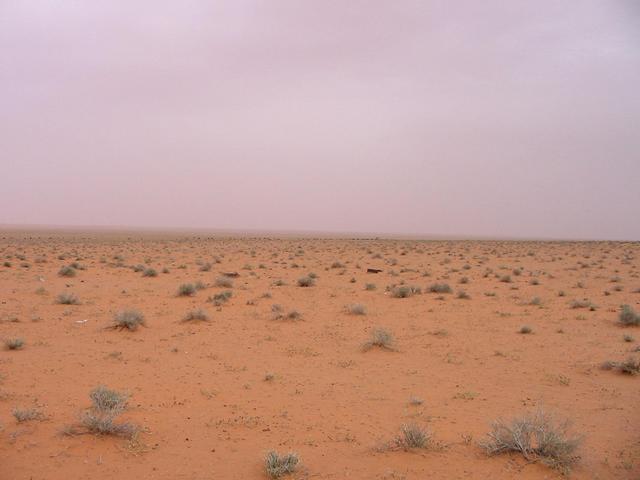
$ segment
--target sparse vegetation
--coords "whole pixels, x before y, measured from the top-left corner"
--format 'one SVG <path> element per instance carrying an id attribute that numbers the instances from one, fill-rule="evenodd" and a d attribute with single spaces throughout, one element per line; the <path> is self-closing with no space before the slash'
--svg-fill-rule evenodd
<path id="1" fill-rule="evenodd" d="M 391 297 L 396 298 L 407 298 L 412 296 L 416 294 L 420 294 L 422 290 L 418 287 L 414 286 L 400 285 L 402 286 L 396 286 L 391 288 Z"/>
<path id="2" fill-rule="evenodd" d="M 346 307 L 348 313 L 354 315 L 366 315 L 367 311 L 365 306 L 361 304 L 351 304 Z"/>
<path id="3" fill-rule="evenodd" d="M 624 304 L 626 305 L 622 305 L 620 313 L 618 319 L 619 323 L 623 326 L 640 326 L 640 315 L 635 312 L 631 306 Z"/>
<path id="4" fill-rule="evenodd" d="M 488 435 L 488 439 L 481 443 L 488 455 L 495 455 L 510 452 L 519 452 L 529 461 L 538 461 L 564 472 L 568 472 L 570 467 L 580 458 L 575 454 L 582 440 L 578 437 L 570 434 L 568 421 L 558 423 L 541 409 L 536 412 L 514 419 L 509 423 L 499 420 L 493 423 L 491 431 Z"/>
<path id="5" fill-rule="evenodd" d="M 69 435 L 75 435 L 85 433 L 91 433 L 97 435 L 110 435 L 131 438 L 139 431 L 139 427 L 130 423 L 116 423 L 117 417 L 125 410 L 129 398 L 128 394 L 109 389 L 103 386 L 98 386 L 90 392 L 90 397 L 93 405 L 81 415 L 79 424 L 68 426 L 63 432 Z"/>
<path id="6" fill-rule="evenodd" d="M 25 343 L 24 339 L 20 338 L 8 338 L 10 339 L 5 339 L 4 342 L 6 349 L 11 350 L 19 350 L 23 348 L 25 344 Z"/>
<path id="7" fill-rule="evenodd" d="M 182 321 L 184 322 L 207 321 L 211 320 L 206 312 L 206 311 L 200 308 L 200 309 L 190 311 L 183 317 Z"/>
<path id="8" fill-rule="evenodd" d="M 414 423 L 410 424 L 402 425 L 400 434 L 395 439 L 393 443 L 395 447 L 403 450 L 420 449 L 427 449 L 430 445 L 432 440 L 431 435 L 427 430 Z"/>
<path id="9" fill-rule="evenodd" d="M 158 274 L 156 270 L 152 268 L 149 267 L 149 268 L 144 269 L 143 273 L 143 277 L 157 277 Z"/>
<path id="10" fill-rule="evenodd" d="M 194 296 L 197 290 L 196 285 L 189 283 L 185 284 L 181 284 L 178 289 L 177 295 L 180 296 Z"/>
<path id="11" fill-rule="evenodd" d="M 114 317 L 114 328 L 121 329 L 127 329 L 131 331 L 137 330 L 139 326 L 145 326 L 145 319 L 143 314 L 137 310 L 131 310 L 126 310 L 116 313 Z"/>
<path id="12" fill-rule="evenodd" d="M 62 277 L 73 277 L 76 275 L 76 271 L 73 267 L 69 266 L 62 266 L 58 272 L 58 275 Z"/>
<path id="13" fill-rule="evenodd" d="M 298 279 L 297 284 L 300 287 L 310 287 L 315 285 L 315 279 L 309 275 L 305 276 Z"/>
<path id="14" fill-rule="evenodd" d="M 444 283 L 436 283 L 431 285 L 430 285 L 428 289 L 430 293 L 435 293 L 442 294 L 451 293 L 452 291 L 451 287 L 448 284 Z"/>
<path id="15" fill-rule="evenodd" d="M 215 294 L 209 298 L 209 301 L 213 303 L 216 306 L 220 306 L 226 303 L 233 296 L 233 292 L 231 290 L 227 290 Z"/>
<path id="16" fill-rule="evenodd" d="M 281 455 L 274 451 L 267 452 L 265 459 L 265 469 L 267 474 L 270 478 L 277 479 L 283 476 L 283 475 L 293 473 L 296 469 L 299 463 L 299 458 L 297 454 L 291 452 L 286 454 Z"/>
<path id="17" fill-rule="evenodd" d="M 626 361 L 621 362 L 617 362 L 607 361 L 602 364 L 602 368 L 606 370 L 618 370 L 622 373 L 630 375 L 636 375 L 640 374 L 640 359 L 636 359 L 630 356 Z"/>
<path id="18" fill-rule="evenodd" d="M 43 420 L 44 416 L 42 412 L 34 408 L 15 408 L 12 410 L 12 414 L 18 423 L 20 423 L 37 420 Z"/>
<path id="19" fill-rule="evenodd" d="M 71 293 L 63 293 L 58 295 L 56 300 L 58 304 L 67 305 L 78 305 L 81 303 L 80 302 L 77 296 Z"/>
<path id="20" fill-rule="evenodd" d="M 362 347 L 363 350 L 366 351 L 376 347 L 389 350 L 394 350 L 394 340 L 392 334 L 386 330 L 381 328 L 377 328 L 372 331 L 370 340 L 364 343 Z"/>
<path id="21" fill-rule="evenodd" d="M 215 286 L 217 287 L 224 288 L 232 288 L 233 286 L 233 281 L 230 277 L 226 276 L 223 275 L 218 277 L 215 282 Z"/>

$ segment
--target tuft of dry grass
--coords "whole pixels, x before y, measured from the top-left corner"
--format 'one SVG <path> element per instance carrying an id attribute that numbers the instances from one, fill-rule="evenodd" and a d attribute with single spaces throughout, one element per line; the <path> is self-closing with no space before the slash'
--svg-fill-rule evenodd
<path id="1" fill-rule="evenodd" d="M 6 349 L 11 350 L 19 350 L 23 348 L 25 344 L 25 343 L 24 339 L 20 338 L 8 338 L 10 339 L 5 339 L 4 342 Z"/>
<path id="2" fill-rule="evenodd" d="M 181 284 L 178 289 L 177 296 L 194 296 L 197 290 L 196 286 L 193 284 L 190 283 L 186 284 Z"/>
<path id="3" fill-rule="evenodd" d="M 12 411 L 12 414 L 18 423 L 21 423 L 29 421 L 38 420 L 44 420 L 44 414 L 38 410 L 34 408 L 28 408 L 24 409 L 15 407 Z"/>
<path id="4" fill-rule="evenodd" d="M 520 452 L 527 461 L 538 461 L 566 473 L 579 458 L 576 453 L 581 442 L 581 438 L 570 433 L 569 428 L 569 421 L 557 422 L 540 408 L 538 411 L 513 419 L 508 423 L 500 420 L 494 422 L 486 440 L 480 444 L 488 455 L 495 455 L 511 452 Z"/>
<path id="5" fill-rule="evenodd" d="M 64 427 L 63 434 L 74 435 L 86 433 L 90 433 L 98 435 L 111 435 L 132 438 L 140 431 L 139 427 L 133 424 L 127 422 L 123 423 L 116 423 L 116 419 L 126 408 L 129 397 L 128 394 L 109 389 L 104 386 L 98 386 L 91 391 L 89 395 L 93 405 L 86 411 L 82 413 L 79 424 Z"/>
<path id="6" fill-rule="evenodd" d="M 265 471 L 270 478 L 276 479 L 282 477 L 283 475 L 293 473 L 296 469 L 300 461 L 298 455 L 292 452 L 281 455 L 274 451 L 267 452 L 265 459 Z"/>
<path id="7" fill-rule="evenodd" d="M 215 282 L 215 286 L 217 287 L 224 288 L 233 288 L 233 280 L 229 277 L 224 275 L 218 277 Z"/>
<path id="8" fill-rule="evenodd" d="M 370 340 L 366 342 L 362 345 L 362 350 L 367 351 L 375 347 L 377 347 L 388 350 L 394 350 L 394 340 L 392 334 L 386 330 L 381 328 L 377 328 L 372 331 Z"/>
<path id="9" fill-rule="evenodd" d="M 442 294 L 447 293 L 451 293 L 452 291 L 451 287 L 448 284 L 444 283 L 436 283 L 429 286 L 428 291 L 432 293 L 437 293 Z"/>
<path id="10" fill-rule="evenodd" d="M 209 321 L 210 319 L 208 315 L 205 310 L 200 308 L 195 310 L 190 311 L 184 316 L 182 320 L 183 322 L 204 321 Z"/>
<path id="11" fill-rule="evenodd" d="M 298 279 L 297 284 L 300 287 L 310 287 L 315 285 L 315 280 L 312 276 L 308 275 L 309 276 L 305 276 Z"/>
<path id="12" fill-rule="evenodd" d="M 130 309 L 131 310 L 126 310 L 116 313 L 114 317 L 114 328 L 119 329 L 127 329 L 131 331 L 135 331 L 140 326 L 147 325 L 143 314 L 139 311 Z"/>
<path id="13" fill-rule="evenodd" d="M 346 309 L 349 314 L 356 315 L 366 315 L 367 311 L 365 306 L 361 304 L 351 304 L 346 306 Z"/>
<path id="14" fill-rule="evenodd" d="M 623 326 L 640 326 L 640 314 L 637 314 L 630 305 L 624 304 L 626 305 L 622 305 L 618 320 L 619 324 Z"/>
<path id="15" fill-rule="evenodd" d="M 620 371 L 622 373 L 635 376 L 640 374 L 640 359 L 636 359 L 630 356 L 626 361 L 621 362 L 617 362 L 607 361 L 602 364 L 602 368 L 605 370 L 611 370 L 615 369 Z"/>
<path id="16" fill-rule="evenodd" d="M 58 304 L 67 305 L 78 305 L 81 303 L 80 302 L 77 296 L 71 293 L 62 293 L 57 296 L 56 300 Z"/>
<path id="17" fill-rule="evenodd" d="M 414 423 L 406 424 L 401 427 L 401 432 L 394 440 L 393 445 L 397 448 L 407 451 L 413 449 L 425 449 L 432 445 L 432 437 L 429 431 Z"/>

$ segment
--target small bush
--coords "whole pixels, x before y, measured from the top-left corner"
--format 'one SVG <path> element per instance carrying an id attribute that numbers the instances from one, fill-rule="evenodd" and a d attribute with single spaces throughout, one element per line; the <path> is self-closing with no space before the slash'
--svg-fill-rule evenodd
<path id="1" fill-rule="evenodd" d="M 431 443 L 431 436 L 429 432 L 416 424 L 402 425 L 400 435 L 395 439 L 394 444 L 395 448 L 400 448 L 404 450 L 417 449 L 424 449 L 429 447 Z"/>
<path id="2" fill-rule="evenodd" d="M 640 359 L 634 359 L 633 357 L 629 357 L 626 361 L 622 362 L 613 362 L 609 361 L 605 362 L 602 366 L 603 369 L 608 370 L 616 369 L 625 374 L 632 375 L 636 375 L 640 374 Z"/>
<path id="3" fill-rule="evenodd" d="M 437 293 L 442 294 L 447 293 L 451 293 L 452 291 L 451 287 L 447 284 L 443 283 L 437 283 L 430 285 L 428 289 L 430 293 Z"/>
<path id="4" fill-rule="evenodd" d="M 69 293 L 63 293 L 58 295 L 57 299 L 57 303 L 59 304 L 68 305 L 79 305 L 79 301 L 78 297 L 73 294 Z"/>
<path id="5" fill-rule="evenodd" d="M 126 408 L 129 397 L 129 394 L 110 389 L 101 385 L 92 390 L 89 395 L 92 403 L 92 408 L 100 412 L 121 412 Z"/>
<path id="6" fill-rule="evenodd" d="M 529 326 L 525 325 L 521 327 L 519 331 L 520 334 L 529 334 L 533 332 L 532 328 Z"/>
<path id="7" fill-rule="evenodd" d="M 6 349 L 11 350 L 19 350 L 23 348 L 25 344 L 25 343 L 24 339 L 20 338 L 10 338 L 12 339 L 8 339 L 4 340 L 4 342 Z"/>
<path id="8" fill-rule="evenodd" d="M 197 290 L 195 285 L 190 283 L 188 284 L 181 284 L 178 289 L 177 295 L 180 296 L 194 296 Z"/>
<path id="9" fill-rule="evenodd" d="M 365 306 L 361 304 L 351 304 L 346 307 L 348 313 L 354 315 L 366 315 L 367 311 Z"/>
<path id="10" fill-rule="evenodd" d="M 26 421 L 40 420 L 44 419 L 44 415 L 36 409 L 32 408 L 27 409 L 15 408 L 12 410 L 12 414 L 18 423 L 28 422 Z"/>
<path id="11" fill-rule="evenodd" d="M 414 286 L 400 285 L 402 286 L 396 286 L 391 289 L 391 297 L 396 298 L 407 298 L 412 296 L 415 294 L 420 294 L 422 290 L 418 287 Z"/>
<path id="12" fill-rule="evenodd" d="M 117 313 L 114 317 L 114 327 L 118 329 L 127 329 L 131 331 L 135 331 L 140 326 L 145 324 L 144 315 L 140 312 L 136 310 L 125 310 Z"/>
<path id="13" fill-rule="evenodd" d="M 574 309 L 578 309 L 587 308 L 591 310 L 595 310 L 596 307 L 589 300 L 585 299 L 583 300 L 575 300 L 571 302 L 570 307 L 570 308 Z"/>
<path id="14" fill-rule="evenodd" d="M 143 277 L 157 277 L 158 274 L 156 270 L 152 268 L 146 268 L 143 272 Z"/>
<path id="15" fill-rule="evenodd" d="M 265 468 L 267 475 L 271 478 L 277 479 L 286 474 L 293 473 L 299 463 L 299 458 L 297 454 L 293 453 L 289 453 L 281 455 L 274 451 L 267 452 L 265 459 Z"/>
<path id="16" fill-rule="evenodd" d="M 201 309 L 196 309 L 198 310 L 193 310 L 188 312 L 182 320 L 183 322 L 200 321 L 209 321 L 210 319 L 208 315 L 205 310 Z"/>
<path id="17" fill-rule="evenodd" d="M 393 336 L 386 330 L 379 328 L 377 328 L 372 331 L 371 338 L 368 342 L 364 343 L 362 347 L 364 351 L 369 350 L 374 347 L 377 347 L 389 350 L 393 350 L 395 348 L 393 347 L 394 341 Z"/>
<path id="18" fill-rule="evenodd" d="M 369 291 L 373 291 L 376 290 L 376 285 L 372 283 L 366 283 L 365 286 L 365 290 Z"/>
<path id="19" fill-rule="evenodd" d="M 69 266 L 64 266 L 58 271 L 58 275 L 64 277 L 73 277 L 76 275 L 76 271 L 73 267 Z"/>
<path id="20" fill-rule="evenodd" d="M 626 326 L 640 326 L 640 315 L 635 312 L 631 306 L 624 304 L 626 305 L 622 305 L 618 320 L 621 325 Z"/>
<path id="21" fill-rule="evenodd" d="M 579 458 L 576 454 L 577 449 L 581 441 L 579 437 L 573 436 L 569 433 L 569 422 L 556 423 L 549 415 L 540 410 L 534 414 L 528 414 L 522 417 L 514 419 L 508 424 L 500 420 L 493 423 L 491 431 L 488 435 L 488 439 L 482 444 L 488 455 L 495 455 L 510 452 L 519 452 L 529 461 L 539 461 L 564 472 L 568 472 L 570 468 Z"/>
<path id="22" fill-rule="evenodd" d="M 505 275 L 501 277 L 500 278 L 500 282 L 505 283 L 511 283 L 512 281 L 511 277 L 509 275 Z"/>
<path id="23" fill-rule="evenodd" d="M 469 294 L 463 290 L 459 290 L 461 291 L 458 291 L 457 296 L 458 299 L 469 299 L 471 298 Z"/>
<path id="24" fill-rule="evenodd" d="M 233 283 L 232 279 L 226 276 L 220 276 L 216 279 L 215 284 L 216 287 L 227 288 L 231 288 L 233 287 Z"/>
<path id="25" fill-rule="evenodd" d="M 212 297 L 209 297 L 209 301 L 210 301 L 216 306 L 220 306 L 227 302 L 232 296 L 233 294 L 231 290 L 227 290 L 222 292 L 214 294 Z"/>
<path id="26" fill-rule="evenodd" d="M 308 275 L 300 278 L 297 281 L 297 285 L 300 287 L 310 287 L 315 285 L 315 279 L 312 277 Z"/>

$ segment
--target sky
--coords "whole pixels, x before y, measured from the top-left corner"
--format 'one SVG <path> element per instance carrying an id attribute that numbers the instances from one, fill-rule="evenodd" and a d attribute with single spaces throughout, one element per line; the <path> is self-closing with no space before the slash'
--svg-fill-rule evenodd
<path id="1" fill-rule="evenodd" d="M 0 224 L 205 228 L 243 230 L 353 232 L 386 234 L 640 240 L 640 3 L 635 0 L 530 1 L 332 0 L 179 0 L 0 0 Z"/>

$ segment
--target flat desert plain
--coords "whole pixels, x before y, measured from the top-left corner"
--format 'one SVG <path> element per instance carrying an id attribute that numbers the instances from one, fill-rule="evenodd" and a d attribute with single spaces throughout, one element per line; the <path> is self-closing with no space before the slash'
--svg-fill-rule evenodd
<path id="1" fill-rule="evenodd" d="M 640 245 L 636 243 L 593 242 L 432 241 L 364 239 L 212 237 L 192 235 L 25 232 L 0 231 L 0 479 L 266 479 L 265 457 L 269 451 L 294 452 L 299 460 L 290 478 L 346 479 L 562 478 L 563 473 L 535 454 L 524 456 L 517 452 L 488 455 L 485 447 L 493 422 L 544 412 L 559 430 L 564 419 L 570 420 L 566 441 L 580 440 L 568 478 L 640 478 L 640 380 L 628 359 L 640 358 L 640 327 L 620 324 L 621 305 L 640 311 Z M 102 395 L 99 385 L 123 393 L 122 397 Z M 96 405 L 100 397 L 111 413 L 105 417 Z"/>

